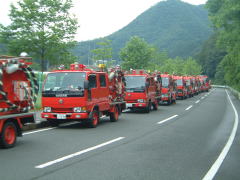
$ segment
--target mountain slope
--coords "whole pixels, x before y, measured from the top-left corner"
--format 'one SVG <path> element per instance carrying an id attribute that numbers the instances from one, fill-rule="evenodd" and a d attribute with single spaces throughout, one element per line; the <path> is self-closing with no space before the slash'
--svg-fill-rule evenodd
<path id="1" fill-rule="evenodd" d="M 169 54 L 170 57 L 177 57 L 175 56 L 186 57 L 191 56 L 199 52 L 204 41 L 208 39 L 212 31 L 209 25 L 210 24 L 208 19 L 207 10 L 205 10 L 203 6 L 196 6 L 185 3 L 178 0 L 167 0 L 169 1 L 160 2 L 143 13 L 128 25 L 120 30 L 105 38 L 112 40 L 113 49 L 113 53 L 114 59 L 119 59 L 118 54 L 120 50 L 130 38 L 132 36 L 139 36 L 145 39 L 149 43 L 154 45 L 161 50 L 166 50 Z M 80 44 L 74 51 L 77 55 L 82 57 L 86 64 L 86 58 L 91 56 L 89 49 L 96 48 L 95 43 L 100 40 L 98 38 L 97 40 L 82 42 Z"/>

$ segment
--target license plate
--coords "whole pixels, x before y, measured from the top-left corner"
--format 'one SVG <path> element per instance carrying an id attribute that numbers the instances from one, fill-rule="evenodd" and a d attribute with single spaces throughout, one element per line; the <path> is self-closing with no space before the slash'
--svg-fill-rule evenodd
<path id="1" fill-rule="evenodd" d="M 57 119 L 66 119 L 66 114 L 57 114 Z"/>
<path id="2" fill-rule="evenodd" d="M 126 108 L 132 107 L 134 106 L 130 103 L 127 103 L 126 106 Z"/>

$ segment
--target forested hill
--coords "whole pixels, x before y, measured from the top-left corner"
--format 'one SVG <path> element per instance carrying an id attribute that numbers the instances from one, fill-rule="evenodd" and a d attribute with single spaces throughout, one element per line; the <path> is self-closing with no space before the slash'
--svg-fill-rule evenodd
<path id="1" fill-rule="evenodd" d="M 132 36 L 138 36 L 143 38 L 149 43 L 153 44 L 161 50 L 166 50 L 171 58 L 176 56 L 185 57 L 191 56 L 195 54 L 200 50 L 202 45 L 204 41 L 208 39 L 212 31 L 209 24 L 208 16 L 207 11 L 202 5 L 198 6 L 193 5 L 182 2 L 179 0 L 170 0 L 166 1 L 160 2 L 146 11 L 144 12 L 128 25 L 120 30 L 105 38 L 112 40 L 113 52 L 113 59 L 119 59 L 118 55 L 120 50 L 130 38 Z M 96 48 L 96 42 L 100 40 L 98 39 L 91 41 L 80 42 L 76 49 L 74 49 L 74 53 L 78 56 L 80 56 L 83 62 L 86 62 L 87 58 L 91 56 L 88 50 Z"/>

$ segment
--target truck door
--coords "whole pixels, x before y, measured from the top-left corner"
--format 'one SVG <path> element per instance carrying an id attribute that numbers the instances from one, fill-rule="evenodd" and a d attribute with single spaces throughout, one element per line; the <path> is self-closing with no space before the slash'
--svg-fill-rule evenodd
<path id="1" fill-rule="evenodd" d="M 99 93 L 100 107 L 99 105 L 100 111 L 105 111 L 103 110 L 109 109 L 109 90 L 107 82 L 106 73 L 102 73 L 104 74 L 99 74 L 99 81 L 100 85 L 99 89 Z"/>
<path id="2" fill-rule="evenodd" d="M 96 91 L 97 87 L 96 74 L 89 74 L 88 79 L 89 83 L 88 98 L 89 101 L 94 101 L 92 102 L 96 101 L 97 96 L 97 92 Z"/>

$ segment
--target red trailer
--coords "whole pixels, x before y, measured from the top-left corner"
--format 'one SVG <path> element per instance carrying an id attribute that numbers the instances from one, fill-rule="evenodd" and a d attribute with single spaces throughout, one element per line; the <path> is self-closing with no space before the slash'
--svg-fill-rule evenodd
<path id="1" fill-rule="evenodd" d="M 27 123 L 31 123 L 35 122 L 34 117 L 34 113 L 28 111 L 34 108 L 34 103 L 37 99 L 38 87 L 37 81 L 32 69 L 28 66 L 32 63 L 26 62 L 31 58 L 5 56 L 1 56 L 0 59 L 0 146 L 4 148 L 9 148 L 14 146 L 16 142 L 17 136 L 22 136 L 22 129 L 23 125 Z"/>
<path id="2" fill-rule="evenodd" d="M 66 70 L 63 69 L 50 72 L 47 76 L 43 86 L 42 97 L 43 112 L 41 116 L 49 121 L 52 126 L 57 126 L 61 122 L 71 121 L 74 120 L 81 121 L 89 127 L 94 128 L 98 125 L 101 116 L 105 115 L 110 117 L 110 121 L 117 121 L 122 111 L 126 105 L 124 99 L 125 92 L 124 89 L 124 76 L 120 68 L 113 69 L 109 74 L 107 72 L 90 69 L 82 64 L 75 63 L 70 65 L 70 69 Z"/>

